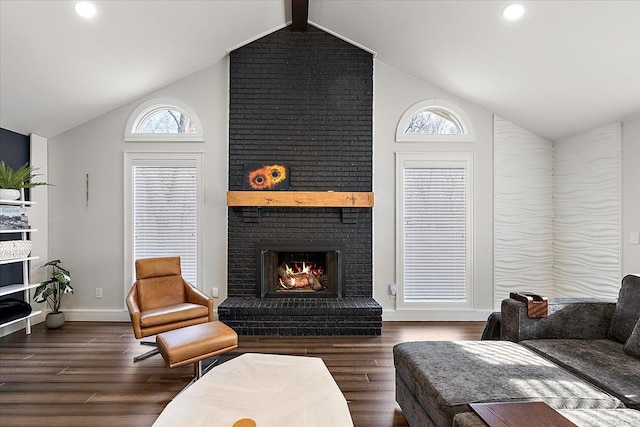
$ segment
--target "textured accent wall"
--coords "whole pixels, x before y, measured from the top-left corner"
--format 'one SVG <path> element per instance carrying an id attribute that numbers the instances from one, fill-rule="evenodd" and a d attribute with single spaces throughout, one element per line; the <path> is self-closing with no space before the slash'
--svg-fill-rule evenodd
<path id="1" fill-rule="evenodd" d="M 555 143 L 554 164 L 554 273 L 555 295 L 560 296 L 616 297 L 620 286 L 620 213 L 621 129 L 620 124 L 613 124 L 588 133 Z"/>
<path id="2" fill-rule="evenodd" d="M 517 290 L 537 292 L 543 295 L 551 295 L 553 290 L 553 204 L 552 200 L 553 182 L 553 143 L 499 117 L 494 117 L 494 306 L 499 310 L 501 299 L 508 298 L 509 292 Z"/>
<path id="3" fill-rule="evenodd" d="M 307 32 L 292 32 L 286 27 L 230 53 L 229 182 L 229 190 L 242 190 L 246 163 L 275 162 L 287 164 L 290 168 L 291 191 L 372 191 L 372 120 L 373 98 L 373 58 L 371 54 L 340 39 L 310 26 Z M 372 297 L 372 209 L 303 208 L 230 208 L 228 220 L 228 293 L 230 297 L 247 297 L 256 295 L 255 245 L 260 240 L 299 240 L 307 243 L 333 241 L 344 247 L 344 297 Z"/>

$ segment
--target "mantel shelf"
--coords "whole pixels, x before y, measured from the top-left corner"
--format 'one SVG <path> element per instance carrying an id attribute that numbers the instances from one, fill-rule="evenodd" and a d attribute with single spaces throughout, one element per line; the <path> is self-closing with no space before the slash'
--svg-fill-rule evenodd
<path id="1" fill-rule="evenodd" d="M 374 194 L 371 192 L 334 192 L 330 191 L 324 192 L 284 191 L 227 191 L 227 206 L 234 207 L 326 207 L 353 208 L 370 208 L 374 206 Z"/>

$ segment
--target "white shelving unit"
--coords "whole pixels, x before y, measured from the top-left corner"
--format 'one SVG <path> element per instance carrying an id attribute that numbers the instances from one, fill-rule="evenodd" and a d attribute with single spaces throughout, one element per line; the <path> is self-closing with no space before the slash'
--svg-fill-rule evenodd
<path id="1" fill-rule="evenodd" d="M 0 260 L 0 266 L 15 263 L 22 263 L 23 280 L 22 283 L 14 284 L 0 287 L 0 296 L 4 296 L 20 292 L 24 292 L 24 297 L 25 301 L 31 304 L 31 295 L 30 290 L 40 285 L 30 283 L 30 277 L 29 262 L 40 258 L 36 256 L 27 256 L 29 257 L 5 260 Z M 29 315 L 0 324 L 0 328 L 5 327 L 18 322 L 25 321 L 25 330 L 26 334 L 31 334 L 31 319 L 36 316 L 42 313 L 42 310 L 32 311 Z M 0 205 L 9 205 L 23 207 L 27 207 L 35 204 L 35 202 L 29 202 L 24 200 L 24 191 L 21 189 L 21 196 L 20 200 L 6 200 L 0 199 Z M 22 230 L 0 230 L 0 234 L 20 234 L 22 240 L 28 240 L 28 234 L 38 230 L 29 228 Z"/>

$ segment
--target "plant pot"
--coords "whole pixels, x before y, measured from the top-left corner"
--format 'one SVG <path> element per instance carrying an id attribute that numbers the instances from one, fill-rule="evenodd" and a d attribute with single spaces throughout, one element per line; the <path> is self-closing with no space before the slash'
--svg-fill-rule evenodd
<path id="1" fill-rule="evenodd" d="M 17 200 L 19 199 L 21 194 L 20 190 L 14 189 L 0 189 L 0 199 L 7 200 Z"/>
<path id="2" fill-rule="evenodd" d="M 64 325 L 65 321 L 65 317 L 63 312 L 59 312 L 55 313 L 51 312 L 46 315 L 45 322 L 45 326 L 49 329 L 55 329 L 59 328 Z"/>

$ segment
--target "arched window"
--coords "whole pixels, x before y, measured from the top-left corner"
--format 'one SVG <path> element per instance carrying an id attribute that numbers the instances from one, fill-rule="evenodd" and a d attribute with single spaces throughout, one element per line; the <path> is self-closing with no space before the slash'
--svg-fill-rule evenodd
<path id="1" fill-rule="evenodd" d="M 398 124 L 396 135 L 396 142 L 428 141 L 441 142 L 447 141 L 470 142 L 476 140 L 470 121 L 464 112 L 456 106 L 448 102 L 435 99 L 428 99 L 415 104 L 404 113 Z"/>
<path id="2" fill-rule="evenodd" d="M 196 115 L 189 107 L 177 100 L 162 98 L 164 99 L 153 99 L 145 102 L 136 108 L 129 118 L 125 130 L 124 141 L 147 141 L 151 142 L 166 141 L 204 141 L 201 125 Z"/>

